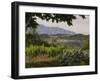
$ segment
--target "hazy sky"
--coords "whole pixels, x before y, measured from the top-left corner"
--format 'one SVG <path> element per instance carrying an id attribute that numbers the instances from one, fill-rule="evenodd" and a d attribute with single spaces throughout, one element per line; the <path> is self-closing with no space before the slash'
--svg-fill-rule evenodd
<path id="1" fill-rule="evenodd" d="M 86 19 L 84 19 L 81 17 L 77 15 L 74 16 L 77 16 L 77 19 L 73 20 L 72 24 L 73 22 L 73 26 L 68 26 L 67 23 L 59 23 L 61 22 L 58 23 L 54 22 L 56 23 L 52 23 L 50 20 L 49 22 L 44 20 L 42 20 L 38 18 L 37 21 L 39 24 L 42 24 L 46 26 L 53 27 L 57 27 L 61 28 L 72 31 L 77 33 L 86 34 L 86 35 L 89 34 L 89 16 L 86 16 Z"/>

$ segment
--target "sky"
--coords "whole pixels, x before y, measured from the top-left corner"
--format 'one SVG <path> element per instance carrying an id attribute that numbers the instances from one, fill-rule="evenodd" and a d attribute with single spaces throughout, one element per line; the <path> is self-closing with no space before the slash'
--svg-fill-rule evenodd
<path id="1" fill-rule="evenodd" d="M 89 16 L 84 16 L 87 18 L 85 19 L 84 19 L 81 17 L 77 15 L 74 15 L 78 18 L 72 21 L 73 25 L 72 26 L 68 26 L 67 23 L 62 22 L 58 23 L 54 22 L 56 23 L 52 23 L 50 20 L 49 22 L 45 20 L 40 20 L 42 19 L 37 18 L 37 22 L 40 24 L 42 24 L 48 27 L 57 27 L 62 28 L 66 30 L 72 31 L 76 33 L 82 34 L 89 35 Z"/>

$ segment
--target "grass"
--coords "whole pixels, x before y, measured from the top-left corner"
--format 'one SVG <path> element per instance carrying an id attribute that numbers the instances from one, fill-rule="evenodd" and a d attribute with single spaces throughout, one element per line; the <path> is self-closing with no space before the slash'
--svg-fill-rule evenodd
<path id="1" fill-rule="evenodd" d="M 36 46 L 31 45 L 28 47 L 26 47 L 26 52 L 25 50 L 26 56 L 26 63 L 25 61 L 26 65 L 26 68 L 37 67 L 47 67 L 62 66 L 70 66 L 85 65 L 89 65 L 89 50 L 85 49 L 85 50 L 80 48 L 74 49 L 76 48 L 67 48 L 62 45 L 59 45 L 55 47 L 54 46 L 50 46 L 48 47 L 43 45 L 39 46 L 35 45 Z"/>

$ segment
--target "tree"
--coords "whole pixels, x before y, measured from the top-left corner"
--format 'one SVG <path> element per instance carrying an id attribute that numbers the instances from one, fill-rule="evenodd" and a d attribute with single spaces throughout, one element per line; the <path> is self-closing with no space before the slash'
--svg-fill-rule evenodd
<path id="1" fill-rule="evenodd" d="M 72 21 L 73 19 L 77 19 L 75 15 L 67 14 L 61 14 L 47 13 L 26 13 L 26 22 L 25 20 L 26 25 L 25 23 L 26 29 L 29 27 L 36 28 L 38 24 L 36 21 L 37 18 L 39 18 L 43 20 L 50 21 L 51 20 L 53 22 L 59 23 L 60 22 L 64 22 L 68 24 L 70 27 L 72 25 Z M 85 16 L 83 15 L 78 15 L 81 16 L 84 20 L 85 18 Z"/>

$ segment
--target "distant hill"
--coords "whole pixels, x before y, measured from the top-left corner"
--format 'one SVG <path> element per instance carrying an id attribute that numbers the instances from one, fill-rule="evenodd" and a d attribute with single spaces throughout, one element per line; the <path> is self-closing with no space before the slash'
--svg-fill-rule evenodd
<path id="1" fill-rule="evenodd" d="M 73 35 L 77 34 L 75 32 L 63 29 L 64 28 L 54 27 L 49 27 L 41 24 L 39 26 L 38 24 L 36 31 L 40 34 L 44 34 L 51 35 L 62 34 Z"/>
<path id="2" fill-rule="evenodd" d="M 75 40 L 84 40 L 89 39 L 89 35 L 77 34 L 73 35 L 65 36 L 67 35 L 61 36 L 59 36 L 60 39 L 64 39 Z"/>

